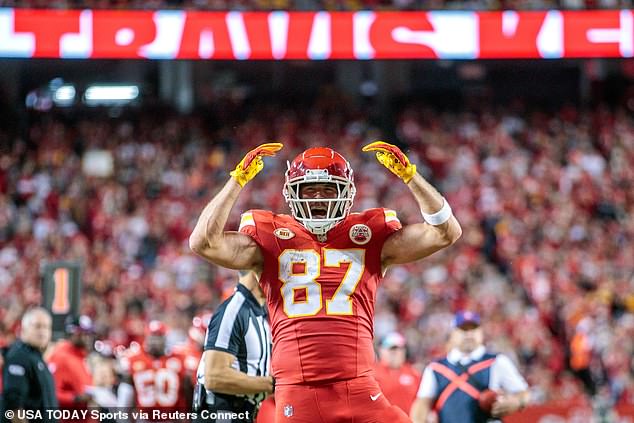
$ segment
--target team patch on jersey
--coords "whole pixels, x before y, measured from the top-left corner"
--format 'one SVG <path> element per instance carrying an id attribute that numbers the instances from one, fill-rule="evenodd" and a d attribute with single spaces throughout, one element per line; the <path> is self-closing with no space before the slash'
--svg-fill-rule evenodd
<path id="1" fill-rule="evenodd" d="M 289 229 L 287 228 L 279 228 L 274 231 L 274 235 L 278 238 L 279 238 L 283 240 L 287 240 L 293 238 L 296 234 Z"/>
<path id="2" fill-rule="evenodd" d="M 363 224 L 354 224 L 350 229 L 349 234 L 350 238 L 355 244 L 362 245 L 366 244 L 370 241 L 372 234 L 371 229 L 367 225 Z"/>
<path id="3" fill-rule="evenodd" d="M 15 376 L 24 376 L 26 372 L 24 367 L 20 365 L 16 364 L 10 364 L 8 367 L 8 373 Z"/>

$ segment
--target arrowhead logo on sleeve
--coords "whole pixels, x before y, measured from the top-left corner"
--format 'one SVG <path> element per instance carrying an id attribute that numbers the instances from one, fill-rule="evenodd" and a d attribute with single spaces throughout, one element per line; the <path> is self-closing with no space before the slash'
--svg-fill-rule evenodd
<path id="1" fill-rule="evenodd" d="M 372 236 L 371 229 L 367 225 L 363 224 L 354 224 L 350 229 L 349 234 L 350 238 L 355 244 L 362 245 L 367 244 L 370 240 Z"/>

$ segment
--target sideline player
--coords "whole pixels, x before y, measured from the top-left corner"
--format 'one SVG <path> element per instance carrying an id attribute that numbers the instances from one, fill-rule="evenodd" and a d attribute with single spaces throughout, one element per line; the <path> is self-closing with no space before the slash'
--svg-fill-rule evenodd
<path id="1" fill-rule="evenodd" d="M 288 166 L 283 193 L 293 215 L 278 215 L 269 211 L 253 210 L 243 214 L 238 232 L 224 230 L 229 215 L 242 189 L 264 166 L 262 157 L 275 155 L 283 146 L 278 143 L 264 144 L 249 152 L 231 173 L 231 178 L 204 209 L 190 237 L 190 246 L 195 253 L 220 266 L 255 271 L 266 295 L 272 327 L 273 345 L 272 369 L 276 382 L 276 421 L 315 422 L 350 421 L 361 422 L 410 421 L 398 407 L 390 405 L 372 376 L 374 353 L 372 340 L 374 305 L 377 286 L 388 266 L 416 261 L 452 244 L 461 236 L 461 229 L 447 202 L 416 170 L 416 166 L 395 146 L 378 140 L 364 147 L 362 151 L 374 151 L 378 160 L 408 185 L 421 210 L 425 222 L 402 227 L 394 211 L 380 208 L 350 214 L 355 192 L 353 172 L 346 158 L 329 148 L 311 148 L 296 157 Z"/>
<path id="2" fill-rule="evenodd" d="M 120 358 L 121 369 L 125 373 L 118 389 L 117 396 L 117 406 L 128 408 L 134 406 L 139 410 L 148 413 L 149 420 L 157 421 L 153 417 L 153 410 L 169 413 L 170 411 L 185 410 L 190 406 L 193 389 L 190 376 L 187 372 L 181 357 L 166 352 L 165 345 L 166 326 L 161 321 L 153 320 L 148 323 L 143 347 L 133 346 Z"/>

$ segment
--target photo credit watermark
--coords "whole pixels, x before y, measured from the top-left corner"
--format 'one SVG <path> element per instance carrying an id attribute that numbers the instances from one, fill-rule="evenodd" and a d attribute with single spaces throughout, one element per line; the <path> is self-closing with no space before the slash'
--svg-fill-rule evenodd
<path id="1" fill-rule="evenodd" d="M 126 421 L 171 422 L 194 421 L 208 420 L 213 421 L 218 420 L 236 422 L 245 422 L 251 420 L 251 412 L 210 411 L 205 409 L 198 412 L 186 410 L 144 409 L 140 410 L 128 409 L 117 409 L 91 408 L 74 410 L 62 409 L 27 410 L 4 410 L 5 418 L 11 421 L 14 417 L 30 421 L 50 421 L 61 420 L 72 421 L 119 422 Z"/>

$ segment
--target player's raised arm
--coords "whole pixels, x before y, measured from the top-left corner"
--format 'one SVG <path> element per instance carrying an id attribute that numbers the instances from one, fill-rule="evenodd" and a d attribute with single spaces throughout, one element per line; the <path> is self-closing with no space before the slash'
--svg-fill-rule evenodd
<path id="1" fill-rule="evenodd" d="M 460 225 L 453 215 L 449 205 L 433 186 L 426 181 L 421 175 L 416 172 L 416 167 L 398 147 L 381 141 L 377 141 L 363 147 L 363 151 L 375 151 L 377 160 L 407 184 L 418 203 L 422 213 L 425 223 L 409 225 L 391 235 L 386 241 L 382 250 L 382 263 L 384 267 L 394 264 L 400 264 L 419 260 L 455 242 L 461 235 L 462 231 Z"/>
<path id="2" fill-rule="evenodd" d="M 231 173 L 231 178 L 214 198 L 207 205 L 202 212 L 189 239 L 190 248 L 198 255 L 220 266 L 235 269 L 246 269 L 257 270 L 261 267 L 262 257 L 261 251 L 255 241 L 247 235 L 237 232 L 224 230 L 227 221 L 231 210 L 235 203 L 242 188 L 261 171 L 264 165 L 262 156 L 272 156 L 284 146 L 279 143 L 263 144 L 252 150 L 246 155 Z"/>

